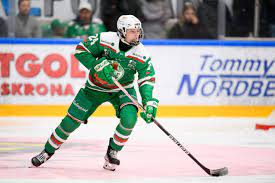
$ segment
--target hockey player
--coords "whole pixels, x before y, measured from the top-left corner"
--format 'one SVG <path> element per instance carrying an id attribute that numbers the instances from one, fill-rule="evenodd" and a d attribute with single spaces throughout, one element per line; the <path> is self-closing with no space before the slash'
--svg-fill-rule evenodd
<path id="1" fill-rule="evenodd" d="M 116 110 L 116 116 L 121 119 L 116 128 L 112 138 L 110 138 L 103 168 L 114 171 L 121 161 L 117 158 L 117 152 L 121 150 L 129 138 L 137 120 L 137 116 L 138 108 L 113 82 L 111 78 L 113 75 L 129 93 L 132 97 L 136 99 L 136 92 L 133 86 L 135 72 L 138 73 L 138 80 L 139 90 L 146 113 L 141 113 L 141 117 L 148 123 L 152 122 L 152 117 L 156 116 L 158 100 L 152 97 L 155 80 L 155 73 L 150 57 L 147 53 L 145 48 L 140 41 L 143 37 L 143 30 L 140 22 L 134 15 L 122 15 L 117 22 L 117 32 L 106 32 L 93 35 L 79 44 L 76 48 L 75 56 L 86 68 L 90 70 L 88 79 L 84 88 L 81 88 L 68 110 L 67 114 L 58 127 L 54 131 L 46 143 L 43 151 L 31 160 L 32 164 L 37 167 L 46 162 L 67 139 L 71 133 L 79 127 L 81 123 L 86 124 L 88 117 L 94 113 L 98 106 L 105 102 L 110 102 Z"/>

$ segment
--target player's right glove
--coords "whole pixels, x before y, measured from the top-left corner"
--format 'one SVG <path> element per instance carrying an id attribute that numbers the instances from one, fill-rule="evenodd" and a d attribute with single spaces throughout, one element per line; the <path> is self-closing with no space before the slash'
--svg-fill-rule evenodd
<path id="1" fill-rule="evenodd" d="M 153 122 L 152 117 L 154 117 L 155 119 L 156 116 L 158 104 L 159 101 L 157 99 L 153 98 L 151 100 L 147 101 L 145 107 L 144 106 L 145 112 L 141 112 L 140 115 L 146 122 L 146 123 L 150 123 Z"/>
<path id="2" fill-rule="evenodd" d="M 114 75 L 114 69 L 111 63 L 110 62 L 110 61 L 103 57 L 102 59 L 101 57 L 101 62 L 94 67 L 95 70 L 98 78 L 96 79 L 98 79 L 100 83 L 105 84 L 113 84 L 113 81 L 111 77 L 112 76 Z"/>

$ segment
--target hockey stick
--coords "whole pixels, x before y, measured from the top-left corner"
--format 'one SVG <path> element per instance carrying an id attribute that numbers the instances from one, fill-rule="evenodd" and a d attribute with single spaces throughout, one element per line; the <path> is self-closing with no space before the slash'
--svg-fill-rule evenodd
<path id="1" fill-rule="evenodd" d="M 214 176 L 223 176 L 228 174 L 228 169 L 229 168 L 225 167 L 218 169 L 209 169 L 206 167 L 195 158 L 182 144 L 165 129 L 164 128 L 155 118 L 152 118 L 154 123 L 177 145 L 194 161 L 209 175 Z M 140 104 L 134 99 L 131 96 L 123 87 L 113 76 L 112 79 L 115 84 L 125 95 L 129 97 L 129 98 L 135 105 L 139 107 L 141 111 L 145 112 L 145 110 L 141 104 Z"/>

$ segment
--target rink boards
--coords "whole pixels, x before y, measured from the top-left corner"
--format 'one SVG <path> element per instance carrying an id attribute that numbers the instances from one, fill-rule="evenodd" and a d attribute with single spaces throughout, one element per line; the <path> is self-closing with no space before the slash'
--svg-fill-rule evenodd
<path id="1" fill-rule="evenodd" d="M 197 116 L 205 117 L 210 116 L 226 116 L 267 117 L 275 107 L 275 61 L 274 57 L 275 47 L 275 41 L 183 41 L 177 40 L 169 41 L 165 40 L 153 41 L 147 40 L 143 42 L 152 56 L 152 61 L 156 71 L 156 78 L 155 95 L 160 101 L 159 116 L 165 117 L 186 116 L 192 117 Z M 0 116 L 14 115 L 19 116 L 61 116 L 65 114 L 68 106 L 79 89 L 85 82 L 88 72 L 73 56 L 75 47 L 80 40 L 63 39 L 59 40 L 35 39 L 0 39 Z M 107 103 L 99 108 L 94 116 L 114 116 L 114 110 Z"/>

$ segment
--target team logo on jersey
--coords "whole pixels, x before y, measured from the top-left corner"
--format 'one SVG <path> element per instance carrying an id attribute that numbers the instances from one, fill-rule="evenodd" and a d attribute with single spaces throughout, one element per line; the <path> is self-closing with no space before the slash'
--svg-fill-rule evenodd
<path id="1" fill-rule="evenodd" d="M 117 62 L 115 61 L 111 61 L 111 63 L 115 71 L 114 72 L 114 76 L 117 80 L 121 79 L 124 75 L 125 72 L 123 67 Z"/>

